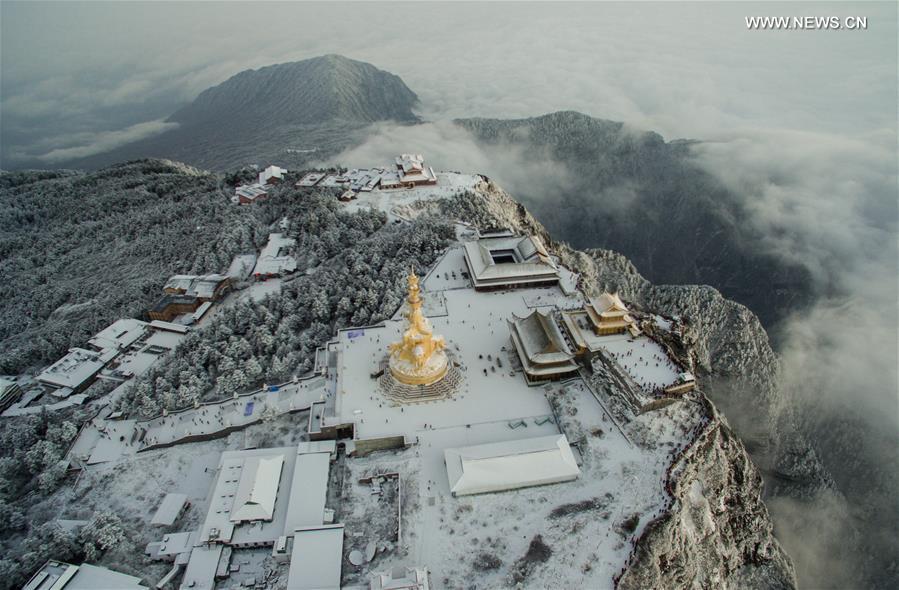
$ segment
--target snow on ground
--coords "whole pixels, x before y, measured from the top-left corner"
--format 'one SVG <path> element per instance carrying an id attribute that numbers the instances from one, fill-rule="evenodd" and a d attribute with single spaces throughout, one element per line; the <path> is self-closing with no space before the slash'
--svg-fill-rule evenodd
<path id="1" fill-rule="evenodd" d="M 506 587 L 514 585 L 514 572 L 527 572 L 519 563 L 537 533 L 553 553 L 547 564 L 537 566 L 524 577 L 523 586 L 535 588 L 558 587 L 564 579 L 585 588 L 606 588 L 620 569 L 645 525 L 660 513 L 667 501 L 662 480 L 674 444 L 681 441 L 680 421 L 690 416 L 672 406 L 654 415 L 641 417 L 637 427 L 654 435 L 654 445 L 633 447 L 613 426 L 599 405 L 579 379 L 553 391 L 572 436 L 583 433 L 581 477 L 573 482 L 498 493 L 453 498 L 449 493 L 442 457 L 443 447 L 517 438 L 525 434 L 519 430 L 499 429 L 494 424 L 480 424 L 467 428 L 437 428 L 418 432 L 419 444 L 405 451 L 379 453 L 358 459 L 347 459 L 340 518 L 348 526 L 347 554 L 352 546 L 389 545 L 369 564 L 357 567 L 344 562 L 344 583 L 360 583 L 368 572 L 421 563 L 429 568 L 434 588 L 460 588 L 475 582 L 478 587 Z M 390 507 L 357 480 L 376 471 L 401 473 L 403 502 L 401 546 L 390 548 Z M 526 436 L 541 436 L 556 430 L 555 423 L 530 424 Z M 621 527 L 633 514 L 640 518 L 631 531 Z"/>
<path id="2" fill-rule="evenodd" d="M 633 445 L 580 379 L 530 388 L 521 374 L 514 372 L 507 320 L 513 315 L 524 316 L 534 308 L 573 308 L 583 304 L 578 296 L 566 296 L 559 287 L 480 293 L 468 288 L 460 278 L 463 262 L 459 248 L 450 248 L 424 280 L 426 301 L 443 288 L 447 315 L 429 318 L 436 334 L 446 337 L 448 348 L 464 368 L 464 383 L 453 399 L 395 407 L 382 397 L 372 376 L 385 358 L 387 345 L 399 339 L 404 324 L 401 313 L 381 327 L 341 332 L 338 338 L 338 394 L 335 409 L 342 421 L 355 421 L 359 438 L 401 434 L 418 443 L 408 450 L 346 460 L 350 483 L 374 469 L 401 471 L 404 479 L 403 537 L 399 552 L 383 551 L 368 566 L 347 566 L 345 582 L 358 584 L 366 571 L 421 563 L 431 569 L 434 588 L 467 587 L 474 578 L 485 587 L 508 586 L 513 576 L 523 576 L 527 587 L 550 587 L 575 578 L 585 587 L 607 587 L 621 568 L 642 528 L 667 502 L 662 482 L 671 447 L 681 432 L 671 410 L 640 418 L 634 425 L 640 440 L 653 439 L 650 445 Z M 442 455 L 446 448 L 556 434 L 561 429 L 580 450 L 582 475 L 576 482 L 492 494 L 452 498 Z M 677 376 L 668 365 L 638 366 L 640 355 L 655 359 L 657 345 L 645 337 L 635 342 L 612 336 L 606 344 L 623 359 L 626 367 L 645 383 Z M 534 534 L 540 532 L 554 555 L 545 565 L 530 567 L 516 561 L 527 553 Z M 365 486 L 349 485 L 344 490 L 348 509 L 368 514 L 379 511 Z M 381 543 L 384 534 L 380 516 L 369 523 L 357 521 L 359 541 Z M 636 513 L 640 518 L 633 530 L 622 530 L 622 523 Z M 553 404 L 560 413 L 561 425 L 553 421 Z"/>
<path id="3" fill-rule="evenodd" d="M 309 409 L 312 403 L 327 400 L 333 395 L 325 389 L 325 380 L 320 377 L 283 385 L 276 391 L 261 390 L 238 398 L 204 404 L 199 407 L 136 423 L 138 428 L 147 431 L 141 447 L 149 447 L 170 444 L 189 437 L 203 436 L 252 423 L 258 420 L 268 412 L 272 412 L 277 415 L 286 414 Z"/>
<path id="4" fill-rule="evenodd" d="M 82 518 L 101 506 L 127 517 L 141 543 L 156 539 L 159 533 L 146 525 L 165 492 L 187 493 L 193 505 L 178 527 L 183 531 L 195 528 L 206 512 L 221 451 L 232 448 L 288 446 L 304 438 L 308 413 L 291 413 L 324 398 L 326 412 L 342 422 L 355 421 L 358 438 L 401 435 L 416 443 L 404 450 L 381 452 L 360 458 L 342 457 L 333 468 L 329 504 L 347 530 L 344 559 L 352 550 L 375 549 L 374 560 L 357 567 L 343 559 L 345 584 L 365 584 L 369 572 L 417 564 L 430 569 L 433 588 L 482 587 L 557 587 L 562 583 L 594 588 L 609 587 L 644 528 L 665 507 L 664 472 L 696 417 L 688 400 L 640 416 L 620 427 L 580 378 L 530 388 L 516 367 L 507 320 L 540 309 L 569 309 L 582 304 L 580 296 L 555 287 L 477 293 L 461 279 L 461 249 L 452 246 L 423 281 L 426 314 L 462 369 L 463 383 L 451 400 L 393 407 L 381 394 L 373 377 L 386 357 L 387 344 L 398 340 L 404 325 L 402 309 L 382 326 L 341 331 L 335 341 L 336 365 L 328 376 L 286 385 L 277 392 L 262 391 L 145 422 L 145 442 L 160 444 L 251 422 L 268 406 L 281 416 L 217 439 L 139 452 L 136 421 L 95 420 L 79 437 L 72 454 L 91 454 L 91 464 L 85 467 L 73 492 L 83 498 L 61 517 Z M 450 493 L 443 457 L 446 448 L 558 434 L 566 433 L 580 462 L 581 476 L 573 482 L 454 499 Z M 603 345 L 640 384 L 668 383 L 678 372 L 653 340 L 603 337 Z M 240 553 L 248 571 L 227 581 L 238 584 L 272 564 L 261 552 Z M 373 473 L 399 472 L 400 482 L 387 482 L 379 495 L 358 480 Z M 162 576 L 168 566 L 143 566 L 144 571 Z M 702 490 L 691 490 L 691 498 L 702 508 Z M 283 576 L 272 587 L 282 587 Z"/>
<path id="5" fill-rule="evenodd" d="M 241 292 L 241 297 L 250 299 L 254 302 L 260 302 L 268 295 L 280 292 L 282 280 L 281 278 L 273 278 L 263 281 L 255 281 L 245 290 Z"/>
<path id="6" fill-rule="evenodd" d="M 341 422 L 355 422 L 360 438 L 402 434 L 412 437 L 427 424 L 436 428 L 462 426 L 475 423 L 496 422 L 502 425 L 518 418 L 528 419 L 548 415 L 550 411 L 541 387 L 529 387 L 521 374 L 512 372 L 512 357 L 515 353 L 511 343 L 507 321 L 514 314 L 522 317 L 531 311 L 527 301 L 538 301 L 548 306 L 556 302 L 564 304 L 569 301 L 557 287 L 485 293 L 478 293 L 471 289 L 445 290 L 447 316 L 429 318 L 435 333 L 446 338 L 448 349 L 463 367 L 463 384 L 452 400 L 395 407 L 382 397 L 372 376 L 386 357 L 387 345 L 400 339 L 406 320 L 398 319 L 387 321 L 383 327 L 366 328 L 361 335 L 356 331 L 344 331 L 339 334 L 338 373 L 338 395 L 336 408 Z M 425 301 L 435 295 L 426 292 Z"/>
<path id="7" fill-rule="evenodd" d="M 451 289 L 470 288 L 472 283 L 466 277 L 468 272 L 464 258 L 464 248 L 460 246 L 455 246 L 448 249 L 446 253 L 442 256 L 427 275 L 421 281 L 423 290 L 427 292 L 437 292 Z"/>
<path id="8" fill-rule="evenodd" d="M 344 203 L 346 210 L 352 212 L 368 209 L 375 209 L 387 213 L 390 220 L 407 218 L 406 208 L 418 201 L 438 200 L 453 197 L 473 189 L 483 181 L 480 176 L 474 175 L 449 172 L 437 172 L 437 185 L 424 185 L 409 189 L 374 190 L 367 192 L 359 192 L 354 200 Z"/>
<path id="9" fill-rule="evenodd" d="M 653 314 L 653 320 L 656 325 L 663 330 L 669 332 L 672 330 L 672 322 L 668 319 L 656 314 Z"/>
<path id="10" fill-rule="evenodd" d="M 644 336 L 633 338 L 628 335 L 616 335 L 599 337 L 601 344 L 613 357 L 616 361 L 644 390 L 648 392 L 658 388 L 664 388 L 676 382 L 681 370 L 668 356 L 664 349 L 656 342 Z"/>
<path id="11" fill-rule="evenodd" d="M 74 443 L 69 455 L 73 459 L 86 460 L 88 464 L 104 463 L 117 460 L 124 455 L 132 455 L 150 448 L 173 444 L 196 437 L 213 437 L 226 434 L 229 429 L 236 429 L 258 421 L 266 412 L 281 415 L 308 410 L 313 402 L 323 401 L 328 402 L 334 396 L 327 388 L 325 379 L 320 377 L 284 384 L 276 391 L 261 390 L 241 396 L 237 399 L 225 399 L 144 421 L 128 420 L 109 420 L 99 417 L 94 419 L 85 426 Z M 298 424 L 306 425 L 305 420 L 298 420 Z M 138 439 L 139 433 L 143 433 L 143 440 Z"/>
<path id="12" fill-rule="evenodd" d="M 147 563 L 143 557 L 145 543 L 159 540 L 169 529 L 149 526 L 150 521 L 166 493 L 185 493 L 191 504 L 171 530 L 195 530 L 207 513 L 221 452 L 244 448 L 248 437 L 263 447 L 295 446 L 306 430 L 297 426 L 295 415 L 286 415 L 272 421 L 251 426 L 243 432 L 234 433 L 225 438 L 120 456 L 116 461 L 88 466 L 77 478 L 74 485 L 62 488 L 47 501 L 59 518 L 88 519 L 97 511 L 109 511 L 118 515 L 127 525 L 127 534 L 134 544 L 133 563 L 151 584 L 167 572 L 171 563 Z"/>
<path id="13" fill-rule="evenodd" d="M 160 355 L 141 350 L 127 353 L 120 360 L 117 369 L 120 373 L 129 374 L 134 376 L 138 376 L 146 372 L 153 364 L 159 360 Z M 159 344 L 164 341 L 166 348 L 173 349 L 186 335 L 172 332 L 155 331 L 148 340 L 147 343 Z"/>

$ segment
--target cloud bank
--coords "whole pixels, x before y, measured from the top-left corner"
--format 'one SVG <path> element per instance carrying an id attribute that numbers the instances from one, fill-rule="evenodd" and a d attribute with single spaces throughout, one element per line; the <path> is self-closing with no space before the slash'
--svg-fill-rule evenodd
<path id="1" fill-rule="evenodd" d="M 803 586 L 835 587 L 858 580 L 839 577 L 863 560 L 838 541 L 860 538 L 850 532 L 861 522 L 881 522 L 866 532 L 882 555 L 896 555 L 894 535 L 876 536 L 895 529 L 896 502 L 881 490 L 896 490 L 896 238 L 896 3 L 710 3 L 675 3 L 481 4 L 418 3 L 412 12 L 405 5 L 288 3 L 0 3 L 0 167 L 27 161 L 57 162 L 98 152 L 166 129 L 164 117 L 205 89 L 244 69 L 338 52 L 397 74 L 421 97 L 421 115 L 435 123 L 414 127 L 380 126 L 367 143 L 339 156 L 347 166 L 387 161 L 398 151 L 422 151 L 437 168 L 477 171 L 496 179 L 513 194 L 526 188 L 549 196 L 572 187 L 566 167 L 550 158 L 525 158 L 516 147 L 486 152 L 446 120 L 456 117 L 524 117 L 569 109 L 677 137 L 703 138 L 696 158 L 745 200 L 751 216 L 746 220 L 764 236 L 758 247 L 810 268 L 820 295 L 819 303 L 783 326 L 783 389 L 805 412 L 808 428 L 836 435 L 820 439 L 828 466 L 857 501 L 850 511 L 837 494 L 825 494 L 808 504 L 778 499 L 771 504 L 781 537 L 797 564 Z M 868 31 L 747 31 L 744 16 L 790 12 L 868 16 Z M 629 190 L 623 187 L 609 199 L 626 208 Z"/>
<path id="2" fill-rule="evenodd" d="M 37 156 L 38 159 L 51 164 L 102 153 L 132 142 L 157 135 L 164 132 L 178 127 L 177 123 L 156 120 L 136 124 L 123 129 L 97 132 L 96 133 L 86 132 L 75 134 L 66 138 L 59 138 L 57 141 L 74 144 L 69 147 L 55 148 L 46 153 Z"/>

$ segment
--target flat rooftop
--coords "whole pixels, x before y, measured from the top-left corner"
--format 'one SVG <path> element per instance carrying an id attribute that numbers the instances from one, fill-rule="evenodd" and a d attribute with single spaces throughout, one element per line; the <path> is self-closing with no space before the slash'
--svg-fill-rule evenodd
<path id="1" fill-rule="evenodd" d="M 340 586 L 343 557 L 344 526 L 339 524 L 305 528 L 297 531 L 294 540 L 290 563 L 290 568 L 287 586 L 288 590 L 338 590 Z"/>
<path id="2" fill-rule="evenodd" d="M 46 384 L 58 387 L 65 387 L 76 389 L 95 376 L 105 365 L 110 359 L 101 353 L 79 348 L 72 348 L 65 356 L 44 370 L 38 375 L 37 380 Z"/>

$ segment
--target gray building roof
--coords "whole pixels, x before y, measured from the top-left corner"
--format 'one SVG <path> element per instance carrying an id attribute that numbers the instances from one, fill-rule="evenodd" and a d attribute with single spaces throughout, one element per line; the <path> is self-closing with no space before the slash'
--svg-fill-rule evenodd
<path id="1" fill-rule="evenodd" d="M 50 560 L 25 585 L 21 590 L 147 590 L 147 586 L 142 585 L 139 578 L 110 570 L 106 568 L 88 564 L 74 565 Z"/>
<path id="2" fill-rule="evenodd" d="M 513 320 L 508 321 L 512 340 L 525 371 L 532 378 L 544 378 L 576 371 L 578 366 L 574 359 L 574 355 L 567 343 L 558 325 L 550 313 L 544 314 L 536 310 L 524 318 L 513 316 Z"/>
<path id="3" fill-rule="evenodd" d="M 557 282 L 559 278 L 559 269 L 537 236 L 506 237 L 486 238 L 464 243 L 465 259 L 475 288 L 513 286 L 551 282 Z"/>
<path id="4" fill-rule="evenodd" d="M 343 554 L 344 524 L 335 524 L 300 529 L 295 532 L 289 572 L 287 590 L 336 590 L 340 588 Z"/>
<path id="5" fill-rule="evenodd" d="M 187 495 L 178 493 L 168 493 L 163 499 L 150 524 L 157 526 L 167 526 L 172 525 L 181 513 L 187 501 Z"/>

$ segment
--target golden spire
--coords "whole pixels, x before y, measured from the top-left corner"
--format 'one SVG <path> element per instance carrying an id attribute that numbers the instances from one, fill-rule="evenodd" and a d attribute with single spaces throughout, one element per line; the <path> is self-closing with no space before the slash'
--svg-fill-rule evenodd
<path id="1" fill-rule="evenodd" d="M 392 374 L 398 381 L 408 384 L 421 385 L 433 383 L 445 376 L 449 366 L 448 359 L 444 350 L 446 341 L 440 336 L 434 336 L 429 322 L 422 312 L 422 302 L 420 291 L 419 280 L 412 269 L 409 270 L 407 299 L 408 309 L 406 314 L 407 326 L 401 341 L 390 345 L 389 350 L 390 354 L 389 367 Z"/>

